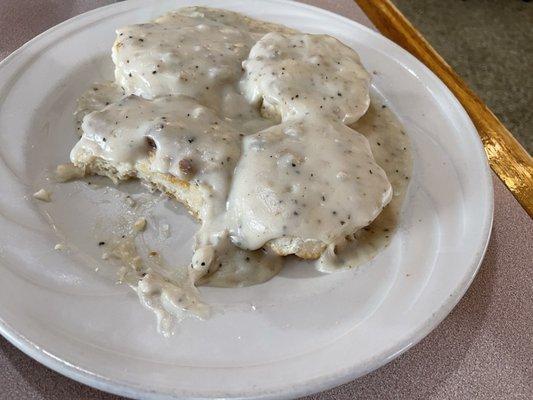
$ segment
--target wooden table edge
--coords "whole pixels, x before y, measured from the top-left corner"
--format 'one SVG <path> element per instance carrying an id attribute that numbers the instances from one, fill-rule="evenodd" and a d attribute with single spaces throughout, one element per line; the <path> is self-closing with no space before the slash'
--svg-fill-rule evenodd
<path id="1" fill-rule="evenodd" d="M 354 0 L 382 34 L 402 47 L 416 57 L 438 76 L 454 94 L 461 103 L 469 115 L 477 129 L 483 144 L 490 166 L 530 216 L 533 217 L 533 159 L 514 137 L 485 104 L 466 84 L 427 41 L 422 35 L 392 3 L 390 0 Z"/>

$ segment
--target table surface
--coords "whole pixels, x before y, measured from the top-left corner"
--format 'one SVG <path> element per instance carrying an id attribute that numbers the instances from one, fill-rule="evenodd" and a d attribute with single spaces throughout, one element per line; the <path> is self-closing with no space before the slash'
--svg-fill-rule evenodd
<path id="1" fill-rule="evenodd" d="M 494 173 L 495 207 L 493 232 L 483 264 L 471 287 L 454 310 L 431 334 L 410 350 L 389 364 L 366 376 L 331 390 L 307 397 L 306 400 L 345 399 L 529 399 L 533 398 L 533 222 Z M 88 387 L 53 372 L 27 356 L 0 337 L 0 399 L 93 399 L 108 400 L 121 398 Z M 113 2 L 108 0 L 1 0 L 0 5 L 0 60 L 28 40 L 57 23 L 90 9 Z M 372 24 L 352 0 L 306 0 L 304 2 L 325 8 L 369 26 Z"/>

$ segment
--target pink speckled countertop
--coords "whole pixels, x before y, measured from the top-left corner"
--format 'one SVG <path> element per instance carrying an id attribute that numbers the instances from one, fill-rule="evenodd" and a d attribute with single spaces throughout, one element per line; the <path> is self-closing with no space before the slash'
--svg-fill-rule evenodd
<path id="1" fill-rule="evenodd" d="M 456 308 L 427 338 L 391 363 L 364 377 L 329 391 L 307 397 L 306 400 L 348 399 L 533 399 L 533 222 L 494 174 L 495 210 L 492 236 L 482 267 L 471 287 Z M 33 400 L 56 399 L 119 399 L 119 397 L 98 391 L 64 377 L 46 368 L 22 353 L 0 336 L 0 399 L 29 399 Z M 0 5 L 0 60 L 25 42 L 50 27 L 77 14 L 113 2 L 108 0 L 1 0 Z M 370 22 L 352 0 L 308 0 L 304 2 L 322 7 L 370 26 Z"/>

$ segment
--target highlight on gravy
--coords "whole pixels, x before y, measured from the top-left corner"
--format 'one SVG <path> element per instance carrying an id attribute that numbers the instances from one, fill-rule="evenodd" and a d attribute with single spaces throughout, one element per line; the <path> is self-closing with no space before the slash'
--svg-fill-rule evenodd
<path id="1" fill-rule="evenodd" d="M 238 13 L 202 7 L 187 7 L 165 14 L 154 21 L 120 28 L 112 50 L 116 81 L 96 83 L 80 97 L 76 114 L 80 139 L 71 152 L 71 164 L 58 167 L 62 181 L 88 174 L 106 175 L 115 182 L 136 178 L 180 201 L 201 224 L 195 238 L 193 257 L 189 266 L 170 266 L 178 272 L 171 276 L 162 273 L 156 260 L 143 261 L 134 238 L 142 229 L 129 236 L 117 239 L 108 255 L 121 261 L 121 279 L 136 291 L 143 305 L 155 312 L 161 333 L 172 334 L 172 322 L 190 316 L 207 318 L 210 308 L 199 300 L 197 285 L 226 287 L 245 286 L 265 282 L 281 271 L 285 255 L 313 261 L 319 271 L 330 272 L 358 266 L 371 258 L 391 241 L 411 172 L 410 143 L 401 126 L 387 107 L 370 98 L 370 77 L 356 52 L 331 36 L 300 33 L 283 26 L 254 20 Z"/>

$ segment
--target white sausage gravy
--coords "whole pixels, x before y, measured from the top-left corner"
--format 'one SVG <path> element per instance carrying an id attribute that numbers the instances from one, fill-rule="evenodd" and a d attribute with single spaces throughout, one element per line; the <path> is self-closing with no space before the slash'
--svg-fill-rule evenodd
<path id="1" fill-rule="evenodd" d="M 179 319 L 189 315 L 206 317 L 205 305 L 195 299 L 197 284 L 227 287 L 257 284 L 273 277 L 282 267 L 283 256 L 291 254 L 314 261 L 319 270 L 325 272 L 354 267 L 367 261 L 389 242 L 395 228 L 411 171 L 410 144 L 398 121 L 388 109 L 370 98 L 370 76 L 353 50 L 330 36 L 303 34 L 282 26 L 253 20 L 238 13 L 200 7 L 188 7 L 167 14 L 151 22 L 119 28 L 112 52 L 116 81 L 93 85 L 78 101 L 77 119 L 80 123 L 81 138 L 71 152 L 71 163 L 85 171 L 108 176 L 115 181 L 137 177 L 170 194 L 186 205 L 201 223 L 195 242 L 193 259 L 180 279 L 173 281 L 157 274 L 152 268 L 134 267 L 125 279 L 137 292 L 143 304 L 157 313 L 161 332 L 169 334 L 169 318 L 173 315 Z M 136 248 L 128 237 L 128 254 L 115 255 L 127 264 Z"/>

